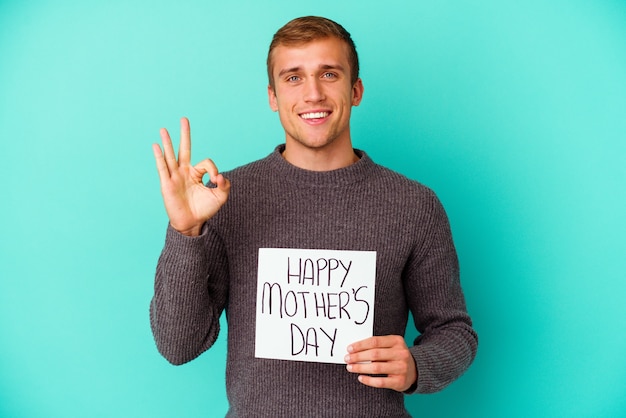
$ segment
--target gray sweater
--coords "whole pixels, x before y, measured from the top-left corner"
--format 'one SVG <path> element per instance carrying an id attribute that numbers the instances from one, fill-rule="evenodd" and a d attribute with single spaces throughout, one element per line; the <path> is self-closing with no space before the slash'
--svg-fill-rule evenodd
<path id="1" fill-rule="evenodd" d="M 157 266 L 154 295 L 150 308 L 151 327 L 159 350 L 170 363 L 180 364 L 190 361 L 212 346 L 218 336 L 220 315 L 225 309 L 228 326 L 227 394 L 230 405 L 229 417 L 398 417 L 409 416 L 404 406 L 403 394 L 391 390 L 370 388 L 357 382 L 357 376 L 346 371 L 345 365 L 255 358 L 255 311 L 258 248 L 295 248 L 377 251 L 374 314 L 374 335 L 404 335 L 410 310 L 420 335 L 410 348 L 418 369 L 418 382 L 411 392 L 426 393 L 441 390 L 464 372 L 472 362 L 477 348 L 477 337 L 467 313 L 459 278 L 459 267 L 446 214 L 435 194 L 425 186 L 376 164 L 362 151 L 354 151 L 362 158 L 351 166 L 328 172 L 315 172 L 296 168 L 281 157 L 284 144 L 267 157 L 224 174 L 232 183 L 229 199 L 216 216 L 206 223 L 199 237 L 186 237 L 168 227 L 165 245 Z"/>

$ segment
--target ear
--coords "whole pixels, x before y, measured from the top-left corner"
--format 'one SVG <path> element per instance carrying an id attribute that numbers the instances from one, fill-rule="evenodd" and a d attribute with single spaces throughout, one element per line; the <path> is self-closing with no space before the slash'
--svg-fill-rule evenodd
<path id="1" fill-rule="evenodd" d="M 363 96 L 364 88 L 361 78 L 358 78 L 352 88 L 352 106 L 357 106 L 359 105 L 361 101 Z"/>
<path id="2" fill-rule="evenodd" d="M 270 107 L 274 112 L 278 111 L 278 107 L 277 98 L 274 90 L 271 85 L 268 85 L 268 98 Z"/>

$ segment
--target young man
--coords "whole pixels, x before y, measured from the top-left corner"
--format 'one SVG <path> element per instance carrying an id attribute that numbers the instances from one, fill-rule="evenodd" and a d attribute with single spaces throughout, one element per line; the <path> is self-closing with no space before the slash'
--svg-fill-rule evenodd
<path id="1" fill-rule="evenodd" d="M 424 186 L 375 164 L 364 152 L 352 148 L 350 132 L 351 108 L 360 104 L 364 89 L 360 77 L 356 51 L 349 33 L 337 23 L 317 16 L 292 20 L 275 34 L 268 55 L 268 94 L 271 110 L 278 112 L 285 134 L 285 142 L 265 158 L 221 175 L 211 160 L 190 166 L 190 129 L 187 119 L 181 121 L 180 151 L 177 160 L 168 131 L 161 130 L 163 150 L 155 143 L 154 152 L 169 222 L 165 245 L 157 267 L 154 296 L 151 305 L 151 325 L 160 352 L 174 365 L 189 362 L 210 347 L 218 336 L 220 314 L 226 309 L 228 324 L 228 354 L 226 382 L 230 407 L 228 416 L 315 416 L 408 416 L 403 401 L 404 393 L 425 393 L 440 390 L 464 372 L 476 356 L 477 338 L 467 313 L 458 275 L 458 263 L 446 215 L 434 193 Z M 373 337 L 354 342 L 345 348 L 345 365 L 255 358 L 256 284 L 260 248 L 289 248 L 376 251 L 376 270 Z M 420 337 L 408 348 L 403 337 L 410 309 Z M 209 174 L 212 185 L 202 184 L 203 174 Z"/>

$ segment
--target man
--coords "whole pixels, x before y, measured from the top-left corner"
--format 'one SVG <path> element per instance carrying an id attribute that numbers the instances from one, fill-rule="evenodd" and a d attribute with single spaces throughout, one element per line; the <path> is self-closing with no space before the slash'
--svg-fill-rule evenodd
<path id="1" fill-rule="evenodd" d="M 191 167 L 189 121 L 181 120 L 180 148 L 177 160 L 167 131 L 161 130 L 163 150 L 155 143 L 154 152 L 169 222 L 165 245 L 158 264 L 151 313 L 152 329 L 160 352 L 173 364 L 182 364 L 198 356 L 215 342 L 219 331 L 219 317 L 225 308 L 228 322 L 228 356 L 226 378 L 230 416 L 342 416 L 407 416 L 402 394 L 439 391 L 465 371 L 475 356 L 478 341 L 466 309 L 458 274 L 458 264 L 446 214 L 433 192 L 420 184 L 375 164 L 364 152 L 352 148 L 350 129 L 351 108 L 360 104 L 364 91 L 354 44 L 348 32 L 335 22 L 320 17 L 304 17 L 289 22 L 275 34 L 268 54 L 268 96 L 271 109 L 279 114 L 286 141 L 267 157 L 222 175 L 210 159 Z M 373 336 L 345 347 L 345 365 L 255 358 L 256 283 L 259 248 L 287 248 L 377 251 Z M 403 337 L 410 309 L 420 337 L 408 348 Z M 211 184 L 204 186 L 201 179 L 208 173 Z"/>

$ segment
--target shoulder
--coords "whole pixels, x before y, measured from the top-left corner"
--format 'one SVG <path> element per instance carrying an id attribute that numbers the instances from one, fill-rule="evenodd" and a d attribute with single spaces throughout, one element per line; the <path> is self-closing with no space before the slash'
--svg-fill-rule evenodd
<path id="1" fill-rule="evenodd" d="M 400 200 L 407 202 L 413 202 L 417 201 L 430 204 L 438 204 L 439 200 L 435 192 L 429 187 L 415 179 L 410 178 L 403 174 L 381 165 L 374 163 L 372 171 L 372 181 L 377 182 L 387 195 L 395 195 Z"/>
<path id="2" fill-rule="evenodd" d="M 434 225 L 444 226 L 448 223 L 446 211 L 435 191 L 428 186 L 399 172 L 378 164 L 373 164 L 368 187 L 372 189 L 368 192 L 377 205 L 381 213 L 394 218 L 399 224 L 410 225 L 419 230 L 429 229 Z"/>

